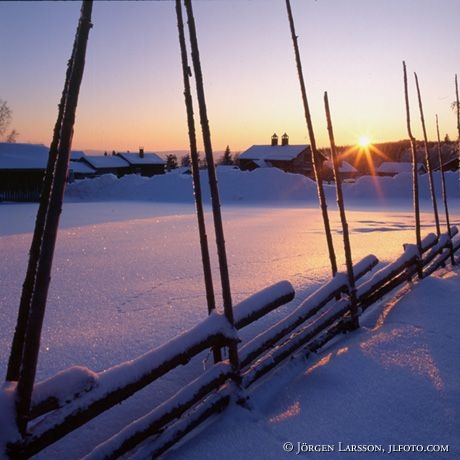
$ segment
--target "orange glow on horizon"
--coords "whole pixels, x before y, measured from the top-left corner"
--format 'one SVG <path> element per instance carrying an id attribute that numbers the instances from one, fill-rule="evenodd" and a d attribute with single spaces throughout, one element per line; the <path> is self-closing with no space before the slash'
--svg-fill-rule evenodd
<path id="1" fill-rule="evenodd" d="M 364 135 L 362 137 L 361 135 L 359 139 L 358 140 L 358 145 L 362 148 L 366 148 L 370 146 L 371 145 L 371 141 L 369 137 Z"/>
<path id="2" fill-rule="evenodd" d="M 376 166 L 374 161 L 375 157 L 384 161 L 388 161 L 389 159 L 386 154 L 377 147 L 370 142 L 367 146 L 363 147 L 359 144 L 350 147 L 343 152 L 341 156 L 343 160 L 347 160 L 347 158 L 353 158 L 352 164 L 358 165 L 361 163 L 365 162 L 370 175 L 374 178 L 377 176 L 376 170 Z M 383 197 L 380 187 L 380 183 L 374 179 L 375 186 L 378 191 L 379 196 Z M 380 164 L 381 160 L 377 163 Z"/>
<path id="3" fill-rule="evenodd" d="M 369 138 L 363 138 L 363 146 L 360 137 L 360 142 L 356 145 L 350 147 L 342 153 L 342 159 L 345 160 L 348 158 L 355 158 L 354 163 L 358 164 L 363 161 L 365 161 L 369 170 L 372 175 L 376 174 L 374 161 L 374 157 L 381 158 L 384 162 L 389 160 L 385 153 L 383 152 L 377 147 L 371 143 L 370 144 Z"/>

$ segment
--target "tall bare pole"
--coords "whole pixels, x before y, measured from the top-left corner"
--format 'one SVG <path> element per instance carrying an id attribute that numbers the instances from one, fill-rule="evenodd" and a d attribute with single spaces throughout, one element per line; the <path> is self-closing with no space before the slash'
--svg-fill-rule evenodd
<path id="1" fill-rule="evenodd" d="M 419 197 L 417 156 L 416 153 L 416 140 L 412 133 L 410 119 L 410 114 L 408 90 L 407 74 L 405 61 L 403 61 L 404 89 L 405 98 L 406 116 L 407 129 L 410 141 L 411 148 L 413 184 L 413 202 L 415 218 L 416 243 L 420 257 L 422 253 L 421 235 L 420 214 Z M 421 279 L 422 276 L 421 267 L 419 264 L 418 274 Z"/>
<path id="2" fill-rule="evenodd" d="M 332 236 L 328 214 L 326 199 L 322 182 L 321 168 L 313 127 L 307 96 L 300 55 L 298 44 L 298 38 L 296 34 L 295 29 L 290 0 L 286 0 L 286 4 L 294 50 L 303 104 L 305 117 L 308 130 L 312 155 L 312 161 L 317 187 L 319 202 L 321 208 L 327 244 L 333 277 L 337 272 L 337 265 Z"/>
<path id="3" fill-rule="evenodd" d="M 424 139 L 425 158 L 427 170 L 429 178 L 430 191 L 437 234 L 439 238 L 441 233 L 439 219 L 435 188 L 432 169 L 432 164 L 429 152 L 425 121 L 424 117 L 422 101 L 418 78 L 416 73 L 414 73 L 416 85 L 419 107 Z"/>
<path id="4" fill-rule="evenodd" d="M 441 175 L 441 179 L 442 193 L 444 207 L 446 220 L 447 231 L 450 237 L 452 236 L 451 234 L 450 221 L 448 205 L 447 200 L 447 195 L 444 170 L 442 163 L 440 134 L 439 127 L 438 116 L 436 113 L 436 120 L 437 142 L 438 160 L 440 168 Z"/>
<path id="5" fill-rule="evenodd" d="M 190 83 L 191 71 L 188 63 L 187 50 L 185 38 L 183 17 L 182 13 L 181 0 L 176 0 L 176 10 L 183 75 L 184 87 L 184 94 L 187 117 L 188 131 L 191 157 L 194 194 L 198 225 L 202 261 L 205 285 L 207 304 L 209 314 L 216 309 L 215 299 L 209 251 L 202 199 L 202 195 L 198 156 L 193 104 Z M 220 349 L 214 349 L 214 362 L 221 361 Z"/>
<path id="6" fill-rule="evenodd" d="M 40 197 L 39 207 L 37 213 L 25 279 L 23 284 L 16 326 L 11 348 L 6 377 L 6 381 L 17 381 L 19 378 L 22 361 L 26 330 L 30 309 L 30 303 L 35 284 L 36 273 L 42 247 L 43 233 L 44 235 L 46 218 L 49 208 L 49 203 L 58 151 L 60 133 L 66 101 L 70 76 L 72 68 L 69 62 L 66 74 L 65 83 L 60 102 L 58 106 L 58 115 L 53 132 L 53 138 L 50 147 L 47 165 Z"/>
<path id="7" fill-rule="evenodd" d="M 41 252 L 38 262 L 34 287 L 30 303 L 30 308 L 25 337 L 22 362 L 17 389 L 17 421 L 20 432 L 25 435 L 28 420 L 32 393 L 35 377 L 40 343 L 41 331 L 45 312 L 48 290 L 51 277 L 51 270 L 60 215 L 62 210 L 62 206 L 70 156 L 70 152 L 78 97 L 84 69 L 87 42 L 91 25 L 92 1 L 82 1 L 81 14 L 75 38 L 74 50 L 69 65 L 71 69 L 60 130 L 59 141 L 53 179 L 50 192 L 48 211 L 45 219 Z"/>
<path id="8" fill-rule="evenodd" d="M 458 84 L 457 73 L 455 76 L 455 82 L 456 100 L 456 104 L 457 126 L 457 130 L 458 134 L 457 143 L 458 157 L 457 159 L 458 163 L 457 168 L 459 172 L 459 181 L 460 179 L 460 104 L 459 95 Z"/>
<path id="9" fill-rule="evenodd" d="M 359 327 L 359 321 L 357 307 L 357 299 L 355 282 L 355 278 L 353 270 L 353 266 L 348 224 L 347 221 L 343 196 L 341 175 L 339 169 L 339 163 L 334 136 L 327 91 L 324 94 L 324 100 L 326 115 L 331 151 L 331 155 L 336 186 L 336 192 L 337 202 L 340 214 L 341 223 L 343 232 L 343 239 L 346 264 L 349 288 L 351 321 L 350 325 L 353 330 Z"/>
<path id="10" fill-rule="evenodd" d="M 234 321 L 229 274 L 222 219 L 219 193 L 213 155 L 212 143 L 206 105 L 203 79 L 195 22 L 191 0 L 184 0 L 188 20 L 189 36 L 190 40 L 193 66 L 195 75 L 197 96 L 199 105 L 200 121 L 202 129 L 204 148 L 206 157 L 210 188 L 217 249 L 222 289 L 224 313 L 231 325 L 234 325 Z M 239 362 L 236 342 L 229 349 L 229 359 L 232 366 L 238 374 L 239 371 Z"/>

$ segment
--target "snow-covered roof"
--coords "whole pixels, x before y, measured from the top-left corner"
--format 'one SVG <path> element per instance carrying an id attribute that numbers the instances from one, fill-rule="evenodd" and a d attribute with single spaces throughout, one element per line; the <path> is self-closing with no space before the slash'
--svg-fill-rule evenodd
<path id="1" fill-rule="evenodd" d="M 73 171 L 74 173 L 87 174 L 95 174 L 96 171 L 87 164 L 83 162 L 71 160 L 69 164 L 69 170 Z"/>
<path id="2" fill-rule="evenodd" d="M 263 159 L 255 159 L 257 160 L 253 160 L 255 164 L 259 167 L 265 168 L 266 167 L 272 167 L 272 165 L 267 161 Z"/>
<path id="3" fill-rule="evenodd" d="M 377 169 L 378 174 L 379 173 L 395 173 L 393 174 L 402 173 L 410 173 L 412 170 L 412 163 L 408 162 L 383 162 Z M 421 166 L 423 165 L 419 165 L 419 170 Z"/>
<path id="4" fill-rule="evenodd" d="M 166 161 L 161 158 L 160 156 L 153 152 L 145 153 L 141 157 L 139 153 L 131 153 L 128 152 L 124 153 L 118 153 L 118 155 L 132 165 L 150 165 L 154 164 L 159 165 L 165 165 Z"/>
<path id="5" fill-rule="evenodd" d="M 291 161 L 297 157 L 297 156 L 310 146 L 306 145 L 278 145 L 274 146 L 270 145 L 253 145 L 239 156 L 240 159 L 255 160 L 264 160 L 268 161 L 272 160 L 277 161 Z"/>
<path id="6" fill-rule="evenodd" d="M 117 155 L 85 155 L 83 159 L 90 164 L 93 168 L 97 169 L 106 168 L 124 168 L 122 167 L 129 168 L 129 163 L 121 157 Z"/>
<path id="7" fill-rule="evenodd" d="M 86 156 L 84 152 L 82 151 L 71 151 L 70 158 L 72 160 L 79 160 Z"/>
<path id="8" fill-rule="evenodd" d="M 356 173 L 357 169 L 346 161 L 342 161 L 340 166 L 339 167 L 339 172 L 344 173 Z M 327 160 L 324 162 L 324 166 L 333 169 L 332 161 L 331 160 Z"/>
<path id="9" fill-rule="evenodd" d="M 49 148 L 42 144 L 14 143 L 0 143 L 0 169 L 46 169 L 49 153 Z"/>

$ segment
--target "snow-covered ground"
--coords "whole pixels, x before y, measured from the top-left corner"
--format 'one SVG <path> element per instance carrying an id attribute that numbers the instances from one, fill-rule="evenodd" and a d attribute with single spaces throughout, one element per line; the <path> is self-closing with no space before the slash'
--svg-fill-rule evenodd
<path id="1" fill-rule="evenodd" d="M 251 410 L 234 407 L 169 453 L 167 458 L 288 458 L 295 455 L 302 443 L 334 445 L 335 452 L 321 453 L 326 458 L 347 453 L 338 451 L 350 444 L 379 444 L 388 451 L 390 444 L 449 445 L 449 453 L 424 454 L 425 458 L 457 458 L 460 454 L 460 374 L 458 362 L 459 342 L 456 330 L 460 314 L 456 302 L 460 293 L 459 272 L 441 273 L 407 289 L 407 295 L 398 300 L 385 302 L 366 313 L 360 330 L 331 344 L 312 359 L 297 358 L 264 380 L 251 395 Z M 170 174 L 149 179 L 133 176 L 117 179 L 112 176 L 77 182 L 68 187 L 59 233 L 42 339 L 37 379 L 42 380 L 72 365 L 83 365 L 97 372 L 141 354 L 192 327 L 207 314 L 190 175 Z M 234 304 L 268 285 L 286 278 L 296 289 L 297 299 L 261 320 L 257 327 L 262 328 L 284 314 L 331 276 L 314 183 L 305 178 L 270 169 L 244 173 L 230 168 L 218 168 L 218 173 L 233 299 Z M 372 252 L 384 264 L 401 255 L 403 243 L 414 241 L 409 175 L 392 178 L 365 178 L 344 186 L 355 261 Z M 0 269 L 0 369 L 5 372 L 37 206 L 33 204 L 0 203 L 0 247 L 3 259 Z M 143 413 L 146 398 L 155 406 L 202 369 L 205 355 L 184 370 L 180 369 L 141 393 L 44 452 L 36 458 L 80 458 L 95 444 Z M 343 247 L 333 185 L 326 188 L 339 265 L 344 270 Z M 448 173 L 447 180 L 452 225 L 460 225 L 458 174 Z M 423 235 L 434 230 L 426 176 L 421 178 Z M 218 268 L 209 205 L 206 213 L 216 288 L 219 300 Z M 394 453 L 395 458 L 419 458 L 415 453 Z M 293 442 L 293 453 L 282 452 L 285 442 Z M 442 201 L 437 202 L 443 219 Z M 204 194 L 208 195 L 204 173 Z"/>

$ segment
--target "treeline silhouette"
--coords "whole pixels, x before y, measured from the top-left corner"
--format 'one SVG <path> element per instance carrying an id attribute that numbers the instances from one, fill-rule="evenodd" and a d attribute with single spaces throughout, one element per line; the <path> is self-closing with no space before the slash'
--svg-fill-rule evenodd
<path id="1" fill-rule="evenodd" d="M 339 160 L 347 162 L 357 169 L 360 174 L 370 174 L 384 162 L 410 162 L 411 158 L 410 143 L 409 139 L 396 141 L 379 143 L 375 143 L 365 148 L 355 145 L 339 146 L 337 149 Z M 441 143 L 441 160 L 443 165 L 451 161 L 457 157 L 457 143 L 447 139 Z M 437 151 L 437 142 L 428 142 L 429 153 L 432 164 L 435 169 L 439 169 L 439 163 Z M 423 141 L 417 141 L 417 159 L 421 164 L 425 164 L 425 154 Z M 320 151 L 329 158 L 331 157 L 329 148 L 324 148 Z"/>

